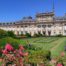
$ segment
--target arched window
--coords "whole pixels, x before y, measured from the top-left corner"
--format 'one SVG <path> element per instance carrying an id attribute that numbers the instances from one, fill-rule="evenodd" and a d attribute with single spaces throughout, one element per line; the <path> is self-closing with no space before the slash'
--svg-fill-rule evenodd
<path id="1" fill-rule="evenodd" d="M 43 28 L 47 27 L 45 26 L 47 25 L 42 25 Z"/>
<path id="2" fill-rule="evenodd" d="M 50 36 L 51 35 L 51 31 L 48 31 L 48 35 Z"/>
<path id="3" fill-rule="evenodd" d="M 36 26 L 39 28 L 41 28 L 41 25 Z"/>

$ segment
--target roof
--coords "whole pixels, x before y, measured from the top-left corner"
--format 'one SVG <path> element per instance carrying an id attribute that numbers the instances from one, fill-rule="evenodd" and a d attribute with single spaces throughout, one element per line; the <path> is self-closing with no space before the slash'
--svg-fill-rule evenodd
<path id="1" fill-rule="evenodd" d="M 54 16 L 54 12 L 46 12 L 44 13 L 38 13 L 37 12 L 36 17 L 45 16 Z"/>

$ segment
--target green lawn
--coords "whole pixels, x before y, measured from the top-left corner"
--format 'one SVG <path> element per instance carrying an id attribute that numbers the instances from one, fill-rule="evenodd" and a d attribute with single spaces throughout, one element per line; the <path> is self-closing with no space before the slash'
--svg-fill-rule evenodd
<path id="1" fill-rule="evenodd" d="M 27 41 L 28 40 L 30 44 L 32 44 L 38 47 L 42 47 L 41 48 L 46 50 L 50 50 L 51 52 L 52 57 L 56 57 L 59 56 L 62 51 L 64 51 L 64 47 L 66 44 L 66 37 L 38 37 L 40 38 L 36 38 L 24 39 L 24 41 Z"/>

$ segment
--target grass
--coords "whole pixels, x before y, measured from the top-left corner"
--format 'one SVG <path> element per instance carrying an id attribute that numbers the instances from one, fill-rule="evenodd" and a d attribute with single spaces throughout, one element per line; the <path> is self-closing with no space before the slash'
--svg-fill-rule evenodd
<path id="1" fill-rule="evenodd" d="M 34 46 L 40 47 L 45 50 L 50 50 L 51 52 L 52 57 L 56 57 L 60 55 L 63 50 L 64 52 L 64 46 L 66 46 L 66 37 L 41 37 L 37 38 L 34 38 L 24 39 L 25 43 L 27 41 L 31 44 L 36 45 Z"/>
<path id="2" fill-rule="evenodd" d="M 63 53 L 64 49 L 64 46 L 66 46 L 66 37 L 43 37 L 33 38 L 19 39 L 15 39 L 9 37 L 1 39 L 0 38 L 0 43 L 2 46 L 8 42 L 14 41 L 13 42 L 13 43 L 17 44 L 15 43 L 25 45 L 27 43 L 28 44 L 32 44 L 43 49 L 44 50 L 50 50 L 51 52 L 51 57 L 54 58 L 60 55 L 62 51 Z M 2 62 L 0 62 L 0 66 L 1 66 Z M 66 63 L 65 64 L 66 66 Z"/>

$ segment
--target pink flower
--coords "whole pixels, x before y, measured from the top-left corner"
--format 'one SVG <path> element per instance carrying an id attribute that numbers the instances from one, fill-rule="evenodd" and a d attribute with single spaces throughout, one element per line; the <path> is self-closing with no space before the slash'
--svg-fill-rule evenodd
<path id="1" fill-rule="evenodd" d="M 24 50 L 24 48 L 21 44 L 19 47 L 20 50 Z"/>
<path id="2" fill-rule="evenodd" d="M 52 63 L 56 63 L 56 60 L 54 59 L 51 60 Z"/>
<path id="3" fill-rule="evenodd" d="M 19 58 L 19 62 L 23 63 L 21 62 L 23 62 L 22 58 Z"/>
<path id="4" fill-rule="evenodd" d="M 23 56 L 23 52 L 19 50 L 19 55 L 22 56 Z"/>
<path id="5" fill-rule="evenodd" d="M 20 57 L 20 55 L 18 54 L 16 54 L 16 57 Z"/>
<path id="6" fill-rule="evenodd" d="M 9 51 L 12 51 L 13 49 L 13 48 L 10 44 L 6 44 L 5 49 Z"/>
<path id="7" fill-rule="evenodd" d="M 58 63 L 57 66 L 64 66 L 62 64 Z"/>
<path id="8" fill-rule="evenodd" d="M 8 54 L 8 52 L 5 48 L 3 51 L 2 49 L 3 54 Z"/>
<path id="9" fill-rule="evenodd" d="M 22 54 L 25 56 L 28 56 L 28 52 Z"/>
<path id="10" fill-rule="evenodd" d="M 61 54 L 62 58 L 65 54 L 63 51 Z"/>
<path id="11" fill-rule="evenodd" d="M 17 50 L 14 50 L 14 53 L 17 53 Z"/>

